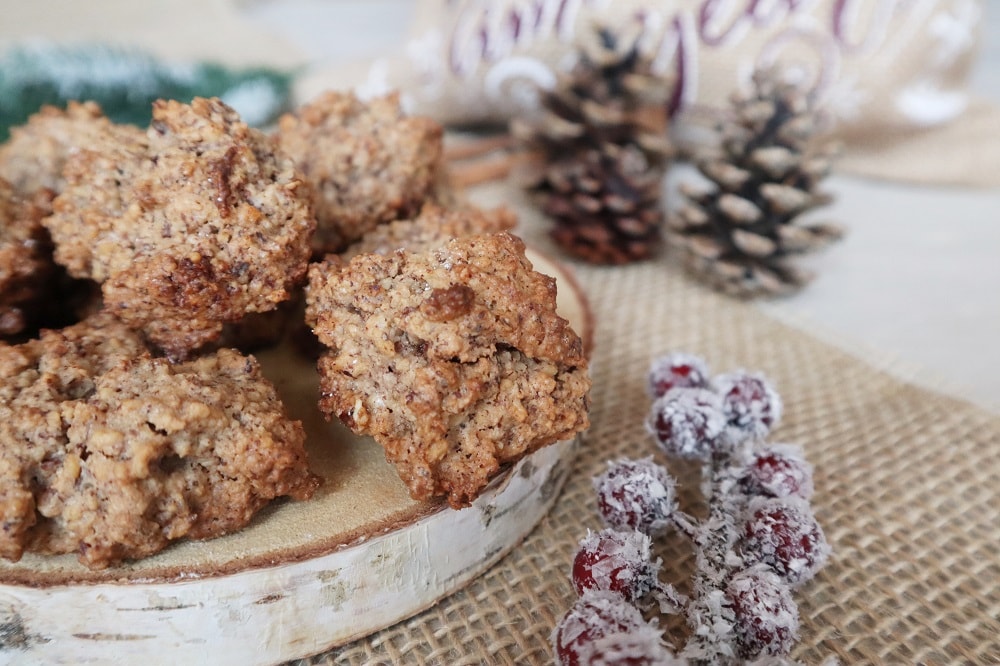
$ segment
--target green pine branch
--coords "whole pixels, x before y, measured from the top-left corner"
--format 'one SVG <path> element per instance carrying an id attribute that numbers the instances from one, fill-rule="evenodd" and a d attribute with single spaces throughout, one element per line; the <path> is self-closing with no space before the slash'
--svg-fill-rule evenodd
<path id="1" fill-rule="evenodd" d="M 150 120 L 152 102 L 158 99 L 174 99 L 187 102 L 194 97 L 218 97 L 235 108 L 250 125 L 264 125 L 286 109 L 293 77 L 291 73 L 265 68 L 234 69 L 212 63 L 185 64 L 164 62 L 141 50 L 107 45 L 66 46 L 50 45 L 23 45 L 10 49 L 0 57 L 0 141 L 7 139 L 10 127 L 22 124 L 44 104 L 64 107 L 69 100 L 94 100 L 114 122 L 145 126 Z"/>

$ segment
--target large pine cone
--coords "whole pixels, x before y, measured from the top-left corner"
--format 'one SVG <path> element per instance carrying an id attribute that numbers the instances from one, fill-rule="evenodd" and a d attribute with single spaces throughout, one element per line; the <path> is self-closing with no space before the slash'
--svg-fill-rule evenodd
<path id="1" fill-rule="evenodd" d="M 719 148 L 697 160 L 699 171 L 716 186 L 711 190 L 681 187 L 686 202 L 668 221 L 668 242 L 682 252 L 686 266 L 720 290 L 742 296 L 789 293 L 807 283 L 812 275 L 788 261 L 796 255 L 812 252 L 843 236 L 842 227 L 829 223 L 801 223 L 800 216 L 809 210 L 830 203 L 830 195 L 818 190 L 819 181 L 829 173 L 833 145 L 813 146 L 818 123 L 804 90 L 780 80 L 774 71 L 755 73 L 753 90 L 749 94 L 733 97 L 733 119 L 721 125 Z"/>

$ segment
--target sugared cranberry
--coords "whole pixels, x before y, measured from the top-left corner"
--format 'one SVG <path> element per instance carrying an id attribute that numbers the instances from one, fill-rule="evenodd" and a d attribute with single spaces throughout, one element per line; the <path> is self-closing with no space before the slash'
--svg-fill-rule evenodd
<path id="1" fill-rule="evenodd" d="M 732 439 L 738 441 L 763 439 L 780 420 L 782 412 L 782 403 L 779 395 L 764 376 L 756 373 L 738 372 L 718 376 L 712 382 L 722 399 L 722 407 L 727 423 L 727 435 Z"/>
<path id="2" fill-rule="evenodd" d="M 755 567 L 735 574 L 727 585 L 725 593 L 727 604 L 733 611 L 737 647 L 743 659 L 755 659 L 762 656 L 779 656 L 788 654 L 797 637 L 799 622 L 798 609 L 793 600 L 790 588 L 771 571 L 763 567 Z"/>
<path id="3" fill-rule="evenodd" d="M 621 531 L 606 529 L 596 533 L 590 533 L 582 540 L 573 564 L 572 580 L 577 593 L 581 595 L 588 590 L 604 590 L 619 594 L 628 601 L 634 603 L 646 596 L 656 587 L 660 561 L 652 562 L 650 537 L 635 530 Z"/>
<path id="4" fill-rule="evenodd" d="M 669 455 L 687 458 L 705 459 L 710 455 L 726 425 L 719 396 L 712 391 L 696 388 L 674 388 L 654 402 L 646 424 L 647 428 L 663 451 Z"/>
<path id="5" fill-rule="evenodd" d="M 812 469 L 797 446 L 785 444 L 773 444 L 760 447 L 754 454 L 740 482 L 745 494 L 775 497 L 798 497 L 809 500 L 813 493 Z"/>
<path id="6" fill-rule="evenodd" d="M 594 480 L 598 509 L 606 526 L 618 529 L 634 529 L 649 535 L 655 535 L 663 532 L 669 524 L 669 517 L 676 508 L 675 482 L 666 469 L 649 458 L 638 460 L 620 460 L 609 464 L 608 469 Z"/>
<path id="7" fill-rule="evenodd" d="M 665 394 L 672 388 L 704 388 L 708 385 L 709 375 L 708 366 L 704 360 L 691 354 L 676 352 L 654 359 L 650 366 L 647 386 L 650 396 L 655 399 Z"/>
<path id="8" fill-rule="evenodd" d="M 824 533 L 813 515 L 808 503 L 798 498 L 764 498 L 758 497 L 751 500 L 747 508 L 747 516 L 737 548 L 747 564 L 761 563 L 768 567 L 786 581 L 794 585 L 810 579 L 825 563 L 830 551 Z"/>
<path id="9" fill-rule="evenodd" d="M 552 635 L 552 642 L 559 666 L 582 666 L 589 663 L 589 656 L 593 649 L 594 643 L 605 637 L 615 634 L 632 632 L 648 626 L 639 610 L 618 594 L 605 591 L 588 591 L 582 596 L 557 624 Z"/>

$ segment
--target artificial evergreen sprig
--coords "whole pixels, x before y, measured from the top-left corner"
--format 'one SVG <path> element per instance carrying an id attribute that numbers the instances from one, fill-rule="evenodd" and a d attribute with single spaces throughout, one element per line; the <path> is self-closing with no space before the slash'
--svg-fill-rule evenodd
<path id="1" fill-rule="evenodd" d="M 45 104 L 62 107 L 72 100 L 97 102 L 107 116 L 116 122 L 145 126 L 149 124 L 152 102 L 159 98 L 187 101 L 195 97 L 218 97 L 237 110 L 245 121 L 252 125 L 265 124 L 283 111 L 289 98 L 292 74 L 267 68 L 235 69 L 212 63 L 183 63 L 165 62 L 142 50 L 103 44 L 70 46 L 41 43 L 15 46 L 0 56 L 0 141 L 6 140 L 10 127 L 22 124 Z"/>
<path id="2" fill-rule="evenodd" d="M 580 598 L 552 633 L 557 663 L 566 666 L 624 663 L 635 665 L 733 666 L 746 663 L 791 664 L 786 658 L 798 637 L 798 612 L 791 590 L 812 578 L 825 562 L 831 549 L 807 502 L 813 491 L 810 467 L 797 447 L 763 442 L 781 416 L 782 400 L 762 375 L 742 372 L 711 377 L 703 360 L 683 353 L 658 358 L 651 367 L 648 385 L 654 399 L 646 426 L 659 448 L 670 457 L 696 459 L 702 463 L 702 488 L 709 514 L 701 521 L 681 511 L 676 501 L 675 479 L 651 458 L 613 461 L 594 481 L 598 508 L 607 529 L 584 538 L 574 561 L 572 579 Z M 696 570 L 689 597 L 658 579 L 661 562 L 651 556 L 652 537 L 659 538 L 672 530 L 690 539 L 696 554 Z M 660 613 L 684 615 L 691 632 L 676 655 L 665 643 L 655 624 L 646 622 L 640 611 L 658 600 Z"/>

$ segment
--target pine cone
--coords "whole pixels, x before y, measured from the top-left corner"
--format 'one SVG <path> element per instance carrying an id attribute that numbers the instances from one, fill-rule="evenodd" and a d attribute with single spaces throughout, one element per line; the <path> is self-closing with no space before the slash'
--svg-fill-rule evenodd
<path id="1" fill-rule="evenodd" d="M 617 36 L 606 30 L 598 30 L 594 41 L 583 48 L 579 63 L 569 74 L 561 76 L 555 88 L 543 94 L 541 117 L 533 123 L 515 119 L 511 129 L 523 148 L 518 174 L 520 182 L 535 195 L 543 211 L 555 220 L 552 238 L 570 254 L 593 263 L 621 264 L 650 257 L 660 242 L 663 217 L 660 200 L 662 178 L 671 149 L 666 126 L 667 81 L 650 71 L 650 63 L 637 49 L 638 33 Z"/>
<path id="2" fill-rule="evenodd" d="M 804 90 L 781 80 L 774 70 L 755 72 L 751 93 L 732 97 L 733 119 L 719 126 L 720 144 L 717 150 L 697 161 L 698 170 L 717 187 L 708 191 L 681 185 L 681 193 L 687 201 L 668 221 L 668 244 L 679 249 L 688 268 L 724 292 L 746 297 L 790 292 L 806 284 L 813 276 L 789 262 L 791 256 L 812 252 L 842 237 L 844 229 L 832 223 L 800 224 L 799 215 L 830 202 L 830 196 L 818 190 L 818 182 L 828 174 L 834 151 L 832 144 L 813 148 L 818 122 Z"/>

